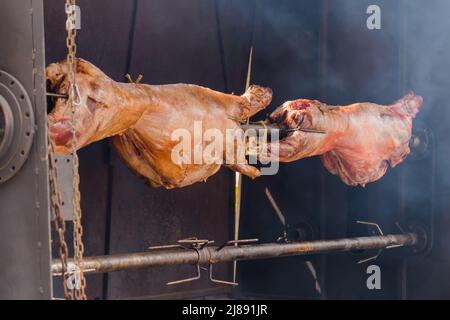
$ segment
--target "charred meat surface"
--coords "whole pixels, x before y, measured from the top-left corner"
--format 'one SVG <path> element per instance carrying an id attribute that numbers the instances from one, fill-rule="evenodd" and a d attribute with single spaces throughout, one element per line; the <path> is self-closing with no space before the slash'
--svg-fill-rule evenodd
<path id="1" fill-rule="evenodd" d="M 300 99 L 286 102 L 275 110 L 269 117 L 269 122 L 289 128 L 294 130 L 279 143 L 279 158 L 281 162 L 289 162 L 308 157 L 320 155 L 324 165 L 331 173 L 340 177 L 344 183 L 353 186 L 366 184 L 380 179 L 385 173 L 389 165 L 393 167 L 402 162 L 410 152 L 409 144 L 412 128 L 412 121 L 421 106 L 423 101 L 422 97 L 410 94 L 390 105 L 381 105 L 373 103 L 357 103 L 345 106 L 330 106 L 315 100 Z M 325 134 L 302 132 L 297 128 L 312 128 L 325 131 Z"/>
<path id="2" fill-rule="evenodd" d="M 237 133 L 240 129 L 239 122 L 263 109 L 271 102 L 272 94 L 270 89 L 252 85 L 242 96 L 221 93 L 201 86 L 187 84 L 153 85 L 115 82 L 94 65 L 82 59 L 77 59 L 76 82 L 78 87 L 80 104 L 76 109 L 75 117 L 76 121 L 75 133 L 77 142 L 76 150 L 103 138 L 112 137 L 113 144 L 121 157 L 131 169 L 144 177 L 154 186 L 163 186 L 167 188 L 183 187 L 199 181 L 204 181 L 219 170 L 221 164 L 216 162 L 188 163 L 175 164 L 172 160 L 172 149 L 180 142 L 172 140 L 172 134 L 179 129 L 187 130 L 192 138 L 195 137 L 194 128 L 197 124 L 204 133 L 207 129 L 219 130 L 225 137 L 227 129 Z M 56 153 L 69 154 L 72 148 L 71 112 L 65 99 L 58 98 L 52 111 L 48 116 L 50 136 L 56 144 Z M 60 94 L 70 94 L 67 73 L 67 65 L 65 61 L 49 65 L 46 70 L 50 91 Z M 259 171 L 247 163 L 244 158 L 244 162 L 227 163 L 227 166 L 252 178 L 259 176 Z M 223 151 L 234 149 L 224 140 Z M 207 147 L 208 141 L 201 139 L 202 148 Z M 190 148 L 199 147 L 193 139 Z"/>

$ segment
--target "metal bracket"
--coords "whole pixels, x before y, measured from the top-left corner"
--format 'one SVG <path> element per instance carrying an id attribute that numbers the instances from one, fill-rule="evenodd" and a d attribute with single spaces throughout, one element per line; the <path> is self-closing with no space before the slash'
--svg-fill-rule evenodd
<path id="1" fill-rule="evenodd" d="M 379 235 L 384 235 L 384 234 L 379 224 L 373 222 L 361 221 L 356 221 L 356 223 L 370 226 L 375 227 L 375 230 L 378 231 Z M 370 261 L 375 260 L 380 256 L 383 251 L 383 249 L 378 249 L 377 254 L 371 257 L 357 261 L 359 262 L 356 263 L 361 264 Z M 403 246 L 403 244 L 394 244 L 396 245 L 391 245 L 386 247 L 385 249 L 389 249 Z M 403 233 L 405 233 L 403 229 L 401 227 L 397 221 L 396 225 L 400 230 Z"/>
<path id="2" fill-rule="evenodd" d="M 356 223 L 370 226 L 375 227 L 378 232 L 380 235 L 384 235 L 379 225 L 375 223 L 371 222 L 361 221 L 356 221 Z M 376 260 L 381 254 L 383 249 L 379 249 L 377 252 L 377 254 L 371 257 L 357 261 L 359 262 L 356 263 L 361 264 L 369 261 Z"/>
<path id="3" fill-rule="evenodd" d="M 213 278 L 213 264 L 209 264 L 209 280 L 214 283 L 229 285 L 234 286 L 238 286 L 238 283 L 233 281 L 232 282 L 224 280 L 221 280 Z"/>
<path id="4" fill-rule="evenodd" d="M 173 285 L 190 282 L 197 280 L 199 280 L 201 277 L 200 265 L 198 264 L 196 265 L 197 271 L 197 275 L 193 277 L 183 279 L 169 282 L 166 283 L 166 285 Z"/>
<path id="5" fill-rule="evenodd" d="M 199 239 L 196 237 L 189 237 L 189 238 L 178 240 L 176 244 L 165 245 L 148 247 L 148 250 L 156 250 L 176 248 L 187 249 L 195 250 L 197 252 L 198 258 L 196 265 L 196 276 L 178 280 L 167 282 L 166 285 L 173 285 L 190 282 L 198 280 L 201 278 L 201 267 L 199 262 L 200 260 L 200 255 L 199 251 L 210 244 L 212 244 L 215 242 L 205 239 Z"/>

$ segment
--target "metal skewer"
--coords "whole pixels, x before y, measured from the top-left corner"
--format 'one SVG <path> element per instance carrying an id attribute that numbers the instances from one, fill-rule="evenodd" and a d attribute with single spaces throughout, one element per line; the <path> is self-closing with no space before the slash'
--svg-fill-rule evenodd
<path id="1" fill-rule="evenodd" d="M 313 133 L 326 134 L 326 131 L 312 128 L 295 128 L 293 129 L 285 129 L 285 133 L 286 132 L 290 133 L 288 132 L 300 131 L 309 133 Z"/>
<path id="2" fill-rule="evenodd" d="M 55 93 L 47 92 L 46 95 L 49 96 L 59 98 L 68 99 L 68 95 L 67 94 L 63 94 Z"/>
<path id="3" fill-rule="evenodd" d="M 300 131 L 310 133 L 326 134 L 326 131 L 318 129 L 312 128 L 287 128 L 284 126 L 279 124 L 260 121 L 261 122 L 252 122 L 241 124 L 241 128 L 245 131 L 250 130 L 248 129 L 259 130 L 268 130 L 269 134 L 271 130 L 279 130 L 281 135 L 286 134 L 297 131 Z"/>
<path id="4" fill-rule="evenodd" d="M 240 214 L 241 204 L 242 175 L 241 173 L 237 172 L 235 174 L 235 189 L 234 187 L 235 195 L 235 200 L 234 202 L 235 206 L 234 210 L 235 214 L 234 229 L 234 241 L 239 241 Z M 249 89 L 251 82 L 252 61 L 253 51 L 253 46 L 250 47 L 248 64 L 246 80 L 245 90 Z M 237 275 L 237 263 L 236 259 L 233 263 L 233 283 L 236 283 Z M 249 117 L 246 121 L 246 124 L 250 124 Z"/>

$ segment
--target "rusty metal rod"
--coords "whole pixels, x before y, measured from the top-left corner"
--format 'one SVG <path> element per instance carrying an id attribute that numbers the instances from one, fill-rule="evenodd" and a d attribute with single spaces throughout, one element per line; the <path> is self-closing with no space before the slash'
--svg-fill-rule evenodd
<path id="1" fill-rule="evenodd" d="M 168 265 L 196 264 L 205 265 L 238 260 L 248 260 L 259 259 L 338 252 L 347 252 L 352 250 L 373 249 L 380 249 L 395 245 L 410 247 L 418 245 L 419 239 L 418 235 L 414 233 L 406 233 L 404 234 L 375 236 L 328 240 L 311 241 L 291 243 L 272 243 L 237 246 L 226 246 L 220 250 L 216 247 L 205 247 L 197 251 L 192 249 L 178 249 L 154 250 L 147 252 L 91 257 L 85 257 L 81 267 L 88 273 L 98 273 L 147 268 Z M 53 275 L 61 275 L 62 268 L 60 260 L 56 259 L 52 262 L 51 270 Z M 73 264 L 73 260 L 69 260 L 69 266 Z"/>

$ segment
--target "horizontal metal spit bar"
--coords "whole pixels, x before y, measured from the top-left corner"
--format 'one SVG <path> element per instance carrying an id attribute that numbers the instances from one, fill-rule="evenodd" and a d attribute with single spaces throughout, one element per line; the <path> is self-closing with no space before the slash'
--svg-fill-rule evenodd
<path id="1" fill-rule="evenodd" d="M 90 257 L 85 257 L 81 266 L 86 273 L 98 273 L 147 268 L 168 265 L 197 264 L 206 265 L 237 260 L 248 260 L 303 255 L 338 252 L 345 252 L 353 250 L 372 249 L 380 249 L 392 246 L 400 246 L 411 247 L 417 245 L 419 241 L 417 234 L 413 233 L 373 236 L 330 240 L 309 241 L 292 243 L 272 243 L 236 246 L 214 247 L 205 247 L 197 250 L 189 249 L 152 250 L 147 252 Z M 59 276 L 62 271 L 61 260 L 55 259 L 52 263 L 52 273 Z M 73 264 L 73 260 L 69 260 L 69 267 Z"/>

